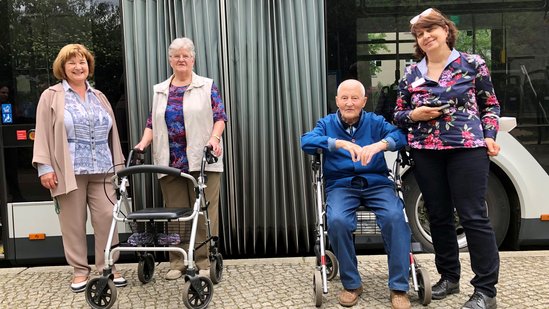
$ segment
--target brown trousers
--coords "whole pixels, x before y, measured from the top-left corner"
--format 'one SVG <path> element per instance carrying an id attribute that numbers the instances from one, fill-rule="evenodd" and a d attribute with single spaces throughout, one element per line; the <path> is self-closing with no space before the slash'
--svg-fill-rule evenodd
<path id="1" fill-rule="evenodd" d="M 67 194 L 57 196 L 60 212 L 58 217 L 61 229 L 65 256 L 69 265 L 74 268 L 74 276 L 89 276 L 91 269 L 88 264 L 87 253 L 86 229 L 87 213 L 87 206 L 89 207 L 95 240 L 95 264 L 97 271 L 101 273 L 105 265 L 104 252 L 112 220 L 113 203 L 117 202 L 114 189 L 109 180 L 112 174 L 107 175 L 107 179 L 103 174 L 94 174 L 92 175 L 77 175 L 76 178 L 78 189 Z M 113 246 L 119 242 L 117 229 L 115 231 L 112 242 Z M 114 257 L 115 262 L 118 258 L 118 252 Z M 105 191 L 107 192 L 109 198 L 107 198 Z M 113 265 L 113 272 L 116 270 Z"/>
<path id="2" fill-rule="evenodd" d="M 163 196 L 166 207 L 174 208 L 181 207 L 189 208 L 194 206 L 195 197 L 193 184 L 185 178 L 168 175 L 160 179 L 160 183 Z M 205 190 L 206 200 L 210 202 L 208 210 L 208 216 L 210 220 L 211 235 L 218 235 L 218 213 L 221 173 L 217 172 L 206 172 L 207 178 L 207 186 Z M 208 257 L 208 244 L 206 244 L 196 251 L 194 258 L 196 265 L 199 269 L 208 269 L 210 264 Z M 206 240 L 207 235 L 207 228 L 204 216 L 200 215 L 199 218 L 195 246 Z M 184 260 L 182 254 L 175 252 L 170 252 L 170 269 L 184 270 Z M 188 251 L 188 243 L 182 242 L 180 246 Z M 193 177 L 198 178 L 200 172 L 190 172 Z M 169 223 L 172 225 L 181 223 Z"/>

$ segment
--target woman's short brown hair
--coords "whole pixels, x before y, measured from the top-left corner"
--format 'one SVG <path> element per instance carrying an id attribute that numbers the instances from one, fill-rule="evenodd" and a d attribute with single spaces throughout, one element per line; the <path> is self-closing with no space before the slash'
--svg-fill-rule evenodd
<path id="1" fill-rule="evenodd" d="M 411 34 L 416 38 L 414 46 L 415 50 L 415 54 L 414 54 L 417 59 L 422 59 L 426 55 L 424 51 L 420 48 L 417 42 L 417 34 L 427 29 L 430 29 L 436 26 L 448 29 L 448 36 L 446 41 L 448 46 L 451 50 L 454 48 L 457 38 L 458 34 L 458 30 L 455 24 L 447 17 L 438 10 L 433 8 L 429 14 L 425 15 L 421 15 L 415 23 L 411 24 L 410 29 Z"/>
<path id="2" fill-rule="evenodd" d="M 65 73 L 64 66 L 68 60 L 75 56 L 79 56 L 83 57 L 87 60 L 89 72 L 88 78 L 89 77 L 93 76 L 94 70 L 94 58 L 90 51 L 83 45 L 79 44 L 68 44 L 61 49 L 58 54 L 53 64 L 53 73 L 55 77 L 59 80 L 64 80 L 67 78 Z"/>

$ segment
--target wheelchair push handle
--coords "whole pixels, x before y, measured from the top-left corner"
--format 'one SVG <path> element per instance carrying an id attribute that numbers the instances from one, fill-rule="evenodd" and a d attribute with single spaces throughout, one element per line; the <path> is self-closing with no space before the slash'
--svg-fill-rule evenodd
<path id="1" fill-rule="evenodd" d="M 323 150 L 319 148 L 318 148 L 316 152 L 313 156 L 313 159 L 311 160 L 311 164 L 313 171 L 316 171 L 320 169 L 321 165 L 321 156 L 323 152 Z"/>
<path id="2" fill-rule="evenodd" d="M 398 157 L 400 166 L 403 168 L 407 166 L 413 167 L 414 163 L 410 156 L 409 151 L 409 147 L 407 146 L 398 151 Z"/>

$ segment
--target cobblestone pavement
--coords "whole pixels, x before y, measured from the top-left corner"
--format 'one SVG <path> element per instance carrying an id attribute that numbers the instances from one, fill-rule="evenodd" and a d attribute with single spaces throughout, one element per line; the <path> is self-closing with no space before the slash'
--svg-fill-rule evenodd
<path id="1" fill-rule="evenodd" d="M 225 267 L 222 282 L 214 286 L 213 298 L 209 308 L 314 308 L 312 281 L 314 269 L 314 257 L 286 258 L 235 260 L 224 260 Z M 52 266 L 48 267 L 13 268 L 0 268 L 0 308 L 87 308 L 84 293 L 73 294 L 69 289 L 72 272 L 68 266 Z M 498 308 L 534 308 L 545 309 L 549 308 L 549 251 L 523 251 L 521 252 L 502 252 L 500 279 L 498 286 Z M 118 299 L 112 308 L 184 308 L 182 297 L 182 288 L 184 280 L 169 281 L 162 279 L 169 266 L 166 262 L 158 264 L 153 280 L 147 284 L 140 283 L 137 276 L 137 263 L 117 265 L 129 283 L 127 287 L 117 289 Z M 359 256 L 359 267 L 365 289 L 356 308 L 390 308 L 388 297 L 386 255 L 374 255 L 372 256 Z M 468 281 L 472 278 L 468 254 L 464 253 L 461 257 L 463 270 L 461 284 L 461 293 L 431 303 L 427 308 L 459 308 L 468 298 L 473 291 Z M 342 286 L 338 276 L 329 283 L 329 293 L 324 295 L 322 308 L 341 308 L 337 302 L 337 295 Z M 438 280 L 432 254 L 417 254 L 416 258 L 421 266 L 428 271 L 432 283 Z M 411 290 L 410 294 L 413 308 L 424 308 L 418 301 L 417 294 Z"/>

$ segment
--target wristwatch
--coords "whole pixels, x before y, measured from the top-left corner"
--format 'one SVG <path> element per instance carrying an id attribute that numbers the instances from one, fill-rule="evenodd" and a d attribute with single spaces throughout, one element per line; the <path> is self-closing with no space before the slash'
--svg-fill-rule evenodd
<path id="1" fill-rule="evenodd" d="M 390 149 L 389 148 L 389 143 L 386 139 L 383 139 L 380 141 L 386 145 L 385 151 L 386 150 Z"/>

